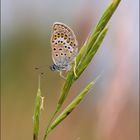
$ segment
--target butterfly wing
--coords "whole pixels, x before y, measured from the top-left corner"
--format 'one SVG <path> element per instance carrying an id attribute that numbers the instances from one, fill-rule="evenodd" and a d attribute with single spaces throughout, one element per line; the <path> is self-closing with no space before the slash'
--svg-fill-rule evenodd
<path id="1" fill-rule="evenodd" d="M 52 55 L 53 60 L 56 65 L 64 67 L 64 66 L 68 65 L 73 62 L 74 59 L 78 51 L 78 47 L 77 47 L 78 45 L 75 34 L 74 33 L 68 26 L 62 23 L 57 22 L 55 23 L 54 23 L 53 27 L 53 31 L 51 39 Z"/>

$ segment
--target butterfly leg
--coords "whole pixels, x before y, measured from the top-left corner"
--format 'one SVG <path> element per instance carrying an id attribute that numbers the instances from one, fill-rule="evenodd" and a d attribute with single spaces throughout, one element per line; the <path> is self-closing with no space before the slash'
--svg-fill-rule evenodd
<path id="1" fill-rule="evenodd" d="M 62 73 L 62 71 L 60 71 L 60 77 L 62 77 L 65 81 L 66 79 L 66 78 Z"/>
<path id="2" fill-rule="evenodd" d="M 76 70 L 76 64 L 77 66 L 76 61 L 76 59 L 74 59 L 74 63 L 73 70 L 75 78 L 77 77 Z"/>

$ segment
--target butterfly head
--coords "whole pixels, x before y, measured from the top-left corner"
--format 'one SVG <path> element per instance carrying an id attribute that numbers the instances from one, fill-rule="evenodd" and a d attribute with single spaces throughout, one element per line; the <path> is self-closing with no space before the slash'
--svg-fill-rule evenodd
<path id="1" fill-rule="evenodd" d="M 58 66 L 55 64 L 54 64 L 50 66 L 50 69 L 53 71 L 59 71 L 59 66 Z"/>
<path id="2" fill-rule="evenodd" d="M 62 66 L 61 64 L 61 66 L 54 64 L 50 66 L 50 69 L 53 71 L 60 71 L 58 72 L 62 71 L 67 70 L 69 71 L 71 67 L 70 65 L 64 65 Z"/>

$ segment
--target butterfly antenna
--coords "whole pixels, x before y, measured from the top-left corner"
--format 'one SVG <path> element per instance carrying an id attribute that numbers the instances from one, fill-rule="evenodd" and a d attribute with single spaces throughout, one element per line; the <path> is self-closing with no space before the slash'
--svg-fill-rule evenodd
<path id="1" fill-rule="evenodd" d="M 35 70 L 39 70 L 43 68 L 49 66 L 47 65 L 43 65 L 41 66 L 35 67 Z"/>
<path id="2" fill-rule="evenodd" d="M 46 65 L 42 65 L 44 66 L 35 67 L 34 69 L 38 71 L 39 71 L 43 68 L 48 66 Z M 38 72 L 40 73 L 39 76 L 41 76 L 47 73 L 42 72 Z"/>

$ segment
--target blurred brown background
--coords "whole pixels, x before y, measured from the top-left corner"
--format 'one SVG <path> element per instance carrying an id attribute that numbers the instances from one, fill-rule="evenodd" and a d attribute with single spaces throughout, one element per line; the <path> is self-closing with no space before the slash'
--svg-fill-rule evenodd
<path id="1" fill-rule="evenodd" d="M 106 8 L 111 1 L 97 0 L 41 0 L 1 0 L 1 13 L 1 43 L 2 47 L 1 60 L 2 69 L 1 86 L 1 140 L 32 140 L 32 134 L 33 124 L 32 119 L 35 99 L 37 88 L 37 82 L 38 73 L 33 69 L 37 66 L 42 65 L 47 65 L 42 71 L 46 73 L 42 79 L 41 84 L 42 93 L 45 98 L 44 110 L 41 117 L 40 138 L 41 140 L 45 128 L 49 118 L 56 105 L 57 100 L 59 96 L 59 92 L 64 82 L 59 76 L 59 74 L 51 72 L 48 68 L 52 63 L 50 43 L 51 29 L 52 24 L 57 21 L 63 22 L 71 27 L 77 36 L 80 48 Z M 93 80 L 97 75 L 104 71 L 101 78 L 78 108 L 74 110 L 70 116 L 63 121 L 51 134 L 50 132 L 49 140 L 76 140 L 79 136 L 81 140 L 139 140 L 139 110 L 138 106 L 139 102 L 139 70 L 138 65 L 139 61 L 138 57 L 139 53 L 138 41 L 139 37 L 138 28 L 139 16 L 138 12 L 139 0 L 132 1 L 128 0 L 122 2 L 114 15 L 109 25 L 109 31 L 101 47 L 88 68 L 82 75 L 72 88 L 71 92 L 65 102 L 64 107 L 84 88 L 86 84 Z"/>

